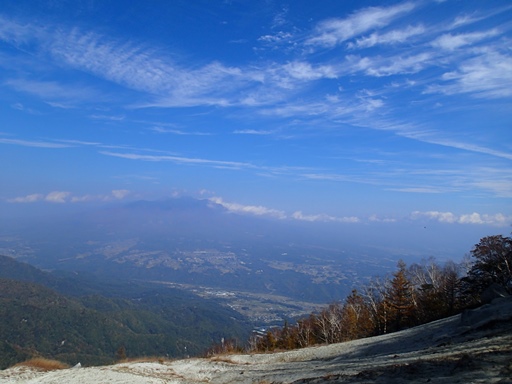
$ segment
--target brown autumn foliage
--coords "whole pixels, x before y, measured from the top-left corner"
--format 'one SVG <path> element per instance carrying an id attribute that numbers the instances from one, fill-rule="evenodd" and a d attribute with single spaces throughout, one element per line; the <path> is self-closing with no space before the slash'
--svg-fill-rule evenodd
<path id="1" fill-rule="evenodd" d="M 308 317 L 300 319 L 293 325 L 286 324 L 281 328 L 271 328 L 265 335 L 251 338 L 249 350 L 262 352 L 302 348 L 318 344 L 327 344 L 347 341 L 396 331 L 446 317 L 461 312 L 469 303 L 465 294 L 462 266 L 449 261 L 443 266 L 436 263 L 435 259 L 431 258 L 419 264 L 413 264 L 408 267 L 401 259 L 397 265 L 397 269 L 390 277 L 373 279 L 359 291 L 354 289 L 344 301 L 331 304 L 317 313 L 311 313 Z M 475 249 L 481 252 L 483 247 L 476 245 Z M 472 251 L 476 257 L 480 257 L 478 251 Z M 490 242 L 484 238 L 481 243 L 486 244 Z M 477 263 L 475 268 L 483 268 Z M 497 254 L 495 246 L 492 250 Z M 509 246 L 507 241 L 505 249 Z"/>
<path id="2" fill-rule="evenodd" d="M 307 317 L 298 320 L 292 326 L 286 322 L 282 328 L 271 328 L 265 334 L 253 335 L 249 341 L 248 350 L 254 352 L 268 352 L 303 348 L 314 345 L 336 343 L 393 332 L 453 315 L 479 303 L 479 294 L 492 283 L 497 284 L 512 294 L 512 238 L 499 235 L 484 237 L 473 248 L 471 255 L 475 260 L 467 265 L 448 262 L 441 266 L 432 257 L 419 264 L 413 264 L 408 267 L 401 259 L 397 265 L 397 270 L 390 276 L 383 278 L 374 278 L 359 290 L 354 289 L 344 301 L 332 303 L 317 313 L 312 313 Z M 236 352 L 242 350 L 233 340 L 228 343 L 212 347 L 208 354 Z"/>
<path id="3" fill-rule="evenodd" d="M 34 368 L 39 370 L 48 371 L 58 370 L 62 369 L 66 369 L 70 367 L 69 365 L 59 361 L 55 360 L 48 359 L 40 357 L 37 357 L 17 364 L 14 366 L 18 366 Z"/>

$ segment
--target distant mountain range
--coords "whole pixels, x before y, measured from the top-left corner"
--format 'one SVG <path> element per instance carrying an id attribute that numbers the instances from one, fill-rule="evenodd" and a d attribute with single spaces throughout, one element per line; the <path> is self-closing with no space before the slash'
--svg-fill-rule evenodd
<path id="1" fill-rule="evenodd" d="M 122 357 L 159 356 L 180 357 L 200 354 L 214 343 L 218 343 L 223 338 L 235 338 L 245 341 L 252 326 L 237 313 L 214 302 L 181 291 L 154 285 L 117 281 L 102 282 L 96 279 L 90 279 L 82 274 L 62 274 L 57 276 L 4 256 L 0 256 L 0 369 L 35 356 L 42 356 L 57 359 L 73 365 L 80 361 L 84 365 L 106 364 Z"/>
<path id="2" fill-rule="evenodd" d="M 277 294 L 300 300 L 324 303 L 344 298 L 354 286 L 367 281 L 371 276 L 385 274 L 396 266 L 397 256 L 382 250 L 376 251 L 370 247 L 358 246 L 345 240 L 352 237 L 350 226 L 333 228 L 325 225 L 267 219 L 232 213 L 222 206 L 211 201 L 188 198 L 176 198 L 160 201 L 139 201 L 122 205 L 112 205 L 79 214 L 75 213 L 25 228 L 0 239 L 0 251 L 44 269 L 49 269 L 87 272 L 102 278 L 114 276 L 125 279 L 153 280 L 237 290 L 255 293 Z"/>

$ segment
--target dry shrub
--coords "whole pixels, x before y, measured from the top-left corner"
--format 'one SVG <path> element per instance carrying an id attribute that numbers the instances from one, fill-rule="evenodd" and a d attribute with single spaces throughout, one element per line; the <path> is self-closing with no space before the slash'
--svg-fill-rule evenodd
<path id="1" fill-rule="evenodd" d="M 157 362 L 161 364 L 165 364 L 165 363 L 173 361 L 175 359 L 170 359 L 166 357 L 151 356 L 147 356 L 145 357 L 132 357 L 123 359 L 118 361 L 117 363 L 155 363 Z"/>
<path id="2" fill-rule="evenodd" d="M 69 365 L 59 361 L 39 357 L 37 358 L 33 358 L 29 360 L 17 364 L 14 366 L 20 366 L 33 368 L 45 371 L 51 371 L 55 370 L 66 369 L 70 367 Z"/>

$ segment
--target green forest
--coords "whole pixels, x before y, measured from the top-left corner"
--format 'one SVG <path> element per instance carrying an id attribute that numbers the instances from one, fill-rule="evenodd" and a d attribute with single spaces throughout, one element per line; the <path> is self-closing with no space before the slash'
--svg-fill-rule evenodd
<path id="1" fill-rule="evenodd" d="M 217 304 L 180 291 L 148 285 L 118 282 L 101 283 L 76 276 L 73 281 L 69 276 L 57 277 L 2 255 L 0 262 L 0 370 L 22 361 L 36 357 L 52 358 L 72 365 L 81 362 L 83 366 L 109 364 L 124 358 L 148 356 L 173 357 L 185 357 L 200 354 L 216 341 L 224 337 L 242 339 L 248 337 L 251 327 L 238 313 Z M 9 274 L 17 279 L 8 279 Z"/>

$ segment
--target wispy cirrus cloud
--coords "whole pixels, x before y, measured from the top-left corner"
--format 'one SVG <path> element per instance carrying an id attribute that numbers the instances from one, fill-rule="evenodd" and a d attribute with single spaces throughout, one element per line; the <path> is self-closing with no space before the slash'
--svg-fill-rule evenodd
<path id="1" fill-rule="evenodd" d="M 267 130 L 266 130 L 247 129 L 243 130 L 237 130 L 233 131 L 233 134 L 248 135 L 271 135 L 275 133 L 275 131 Z"/>
<path id="2" fill-rule="evenodd" d="M 56 65 L 77 70 L 137 91 L 145 92 L 154 98 L 153 105 L 180 106 L 203 105 L 229 105 L 237 101 L 228 97 L 229 92 L 244 86 L 249 82 L 258 82 L 258 76 L 253 76 L 251 71 L 242 72 L 240 68 L 224 65 L 215 61 L 193 69 L 182 66 L 173 59 L 156 53 L 154 49 L 136 43 L 108 37 L 94 32 L 84 32 L 78 28 L 68 29 L 24 23 L 0 16 L 0 39 L 23 51 L 27 51 Z M 11 86 L 22 91 L 53 98 L 61 97 L 74 90 L 59 85 L 55 82 L 44 83 L 20 79 L 10 81 Z M 73 97 L 83 97 L 84 87 L 75 87 Z M 224 84 L 221 91 L 218 86 L 219 82 Z"/>
<path id="3" fill-rule="evenodd" d="M 447 191 L 448 190 L 444 187 L 432 186 L 418 186 L 414 187 L 401 187 L 389 188 L 387 189 L 393 191 L 398 192 L 411 193 L 428 194 L 435 194 L 446 193 Z"/>
<path id="4" fill-rule="evenodd" d="M 494 37 L 500 34 L 500 32 L 497 28 L 486 31 L 480 32 L 465 33 L 455 34 L 444 34 L 435 39 L 431 44 L 434 48 L 439 48 L 450 51 L 482 41 L 491 37 Z"/>
<path id="5" fill-rule="evenodd" d="M 125 159 L 152 162 L 168 162 L 185 165 L 209 167 L 217 169 L 223 169 L 239 171 L 240 170 L 250 170 L 262 176 L 286 176 L 295 175 L 306 170 L 311 170 L 311 168 L 296 166 L 288 166 L 284 165 L 278 166 L 267 166 L 248 162 L 236 161 L 215 160 L 195 157 L 188 157 L 172 155 L 158 155 L 122 152 L 100 151 L 99 153 L 103 155 L 121 158 Z"/>
<path id="6" fill-rule="evenodd" d="M 420 53 L 408 56 L 399 56 L 387 58 L 383 60 L 379 58 L 378 60 L 369 60 L 365 65 L 365 73 L 371 76 L 381 77 L 382 76 L 389 76 L 399 74 L 413 74 L 421 71 L 430 65 L 429 63 L 433 58 L 433 54 L 429 52 Z"/>
<path id="7" fill-rule="evenodd" d="M 218 94 L 218 85 L 221 81 L 229 88 L 235 88 L 247 80 L 247 76 L 243 76 L 239 68 L 225 66 L 218 62 L 213 62 L 196 69 L 185 69 L 171 59 L 158 56 L 153 52 L 145 47 L 111 39 L 94 33 L 83 33 L 76 29 L 69 34 L 57 35 L 50 47 L 50 52 L 57 60 L 61 60 L 69 66 L 92 73 L 105 79 L 132 89 L 146 92 L 155 96 L 164 104 L 182 106 L 202 104 L 211 105 L 226 105 L 233 102 Z"/>
<path id="8" fill-rule="evenodd" d="M 487 191 L 498 197 L 507 198 L 512 198 L 512 169 L 505 167 L 495 167 L 487 166 L 483 167 L 474 168 L 471 180 L 467 180 L 467 184 L 476 189 Z"/>
<path id="9" fill-rule="evenodd" d="M 508 198 L 512 197 L 512 172 L 500 165 L 485 167 L 476 167 L 458 162 L 443 164 L 447 161 L 438 162 L 436 167 L 433 162 L 428 168 L 422 166 L 415 167 L 398 162 L 369 170 L 354 172 L 348 168 L 346 173 L 324 173 L 320 172 L 312 173 L 303 172 L 299 175 L 304 178 L 310 180 L 344 183 L 353 183 L 379 186 L 382 190 L 411 194 L 424 194 L 450 195 L 463 192 L 481 196 L 503 197 Z M 414 163 L 415 158 L 410 155 L 409 159 Z"/>
<path id="10" fill-rule="evenodd" d="M 487 147 L 467 141 L 463 138 L 454 139 L 445 137 L 442 133 L 432 130 L 424 131 L 416 127 L 412 127 L 408 128 L 400 128 L 396 130 L 396 133 L 401 136 L 426 143 L 435 144 L 441 146 L 477 153 L 484 154 L 504 159 L 511 160 L 512 158 L 512 153 L 499 150 Z"/>
<path id="11" fill-rule="evenodd" d="M 349 39 L 373 29 L 381 28 L 389 24 L 393 20 L 410 12 L 417 7 L 413 2 L 408 2 L 388 7 L 372 7 L 366 8 L 355 13 L 344 19 L 334 18 L 320 23 L 311 37 L 306 40 L 306 45 L 325 47 L 333 47 Z"/>
<path id="12" fill-rule="evenodd" d="M 307 81 L 320 79 L 323 78 L 328 78 L 333 79 L 337 77 L 337 70 L 333 66 L 329 65 L 317 65 L 315 66 L 310 63 L 301 61 L 295 61 L 288 63 L 284 64 L 281 68 L 287 74 L 286 78 L 292 78 L 298 80 L 307 80 Z"/>
<path id="13" fill-rule="evenodd" d="M 447 29 L 455 29 L 473 24 L 499 14 L 508 13 L 512 8 L 509 4 L 503 5 L 505 6 L 494 8 L 490 8 L 483 11 L 468 12 L 462 13 L 456 16 Z"/>
<path id="14" fill-rule="evenodd" d="M 289 42 L 289 40 L 291 40 L 293 36 L 290 32 L 279 31 L 278 33 L 272 34 L 263 35 L 258 38 L 258 41 L 263 42 L 269 44 L 280 44 Z"/>
<path id="15" fill-rule="evenodd" d="M 357 39 L 353 42 L 348 43 L 347 47 L 353 49 L 359 49 L 372 47 L 378 45 L 389 45 L 394 44 L 403 43 L 412 37 L 425 33 L 426 29 L 423 25 L 419 25 L 415 26 L 409 26 L 403 29 L 398 29 L 383 33 L 379 33 L 375 32 L 367 36 L 362 37 Z"/>
<path id="16" fill-rule="evenodd" d="M 208 132 L 190 131 L 186 131 L 178 129 L 168 128 L 167 128 L 160 126 L 154 126 L 150 128 L 150 130 L 156 133 L 163 134 L 171 134 L 183 136 L 209 136 L 213 134 Z"/>
<path id="17" fill-rule="evenodd" d="M 289 95 L 307 89 L 309 84 L 325 79 L 334 80 L 358 72 L 374 77 L 415 74 L 438 64 L 438 56 L 431 45 L 422 52 L 407 50 L 398 55 L 357 57 L 349 55 L 343 63 L 322 63 L 310 61 L 308 55 L 285 62 L 262 63 L 248 66 L 228 66 L 219 61 L 213 61 L 199 66 L 182 63 L 174 56 L 165 54 L 144 44 L 110 37 L 94 32 L 86 32 L 78 28 L 68 29 L 30 24 L 8 20 L 5 27 L 0 26 L 0 39 L 54 63 L 56 65 L 77 70 L 142 93 L 144 101 L 132 103 L 136 107 L 152 107 L 216 106 L 227 107 L 238 106 L 259 108 L 287 99 Z M 305 46 L 326 47 L 335 46 L 349 39 L 357 38 L 348 45 L 353 48 L 366 48 L 381 44 L 400 44 L 415 36 L 420 36 L 428 27 L 420 24 L 362 36 L 366 32 L 385 27 L 400 17 L 415 10 L 419 5 L 411 1 L 387 7 L 376 7 L 364 8 L 343 19 L 331 19 L 320 22 L 301 44 Z M 66 107 L 73 105 L 64 100 L 98 100 L 98 91 L 89 87 L 68 87 L 53 81 L 43 82 L 25 79 L 11 79 L 7 83 L 15 89 L 49 99 L 52 105 Z M 448 48 L 477 42 L 498 35 L 497 28 L 489 31 L 469 33 L 456 35 L 444 34 L 431 44 Z M 468 84 L 471 69 L 462 67 L 460 72 L 446 72 L 445 80 L 454 80 L 458 75 L 460 84 Z M 456 89 L 437 86 L 429 89 L 434 92 L 455 93 Z M 501 95 L 508 95 L 505 86 L 501 88 Z M 0 22 L 7 19 L 0 17 Z"/>
<path id="18" fill-rule="evenodd" d="M 70 108 L 75 106 L 77 102 L 82 102 L 92 100 L 99 101 L 103 99 L 100 93 L 88 86 L 80 85 L 64 85 L 55 81 L 43 81 L 24 79 L 10 79 L 5 82 L 5 84 L 19 92 L 28 93 L 36 96 L 48 102 L 48 104 L 62 108 Z"/>
<path id="19" fill-rule="evenodd" d="M 100 154 L 132 160 L 137 160 L 153 162 L 170 162 L 183 164 L 212 166 L 212 167 L 236 169 L 251 168 L 257 168 L 252 164 L 244 162 L 229 161 L 215 160 L 167 155 L 147 155 L 132 153 L 121 153 L 117 152 L 101 151 Z"/>
<path id="20" fill-rule="evenodd" d="M 69 148 L 73 146 L 69 144 L 58 143 L 47 141 L 37 141 L 17 139 L 0 138 L 0 144 L 7 144 L 30 147 L 56 149 Z"/>
<path id="21" fill-rule="evenodd" d="M 493 50 L 488 50 L 479 55 L 461 63 L 458 69 L 443 74 L 442 79 L 443 83 L 434 84 L 427 87 L 425 93 L 442 93 L 447 95 L 460 94 L 469 94 L 475 97 L 491 99 L 509 97 L 512 95 L 512 56 L 510 53 L 500 52 Z"/>

